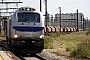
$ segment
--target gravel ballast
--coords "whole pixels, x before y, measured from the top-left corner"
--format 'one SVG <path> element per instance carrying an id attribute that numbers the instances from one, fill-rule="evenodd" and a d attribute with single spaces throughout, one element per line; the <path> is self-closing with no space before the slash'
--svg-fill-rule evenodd
<path id="1" fill-rule="evenodd" d="M 51 53 L 45 49 L 41 52 L 42 53 L 36 54 L 41 57 L 42 57 L 47 60 L 70 60 L 68 59 L 64 56 L 58 56 L 52 53 Z"/>

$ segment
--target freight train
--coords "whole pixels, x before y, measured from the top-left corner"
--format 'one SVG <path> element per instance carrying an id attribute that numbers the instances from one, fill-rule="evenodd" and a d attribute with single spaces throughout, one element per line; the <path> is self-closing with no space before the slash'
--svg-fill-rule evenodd
<path id="1" fill-rule="evenodd" d="M 20 53 L 37 53 L 41 52 L 44 48 L 44 18 L 42 13 L 36 9 L 35 8 L 27 7 L 23 7 L 19 8 L 13 13 L 11 17 L 7 22 L 6 36 L 7 44 L 9 47 L 11 49 L 15 51 L 18 51 Z"/>
<path id="2" fill-rule="evenodd" d="M 60 27 L 58 26 L 47 26 L 47 33 L 55 33 L 60 31 Z M 76 32 L 76 28 L 72 27 L 61 27 L 61 32 L 63 33 L 64 32 L 65 33 Z M 44 33 L 46 33 L 46 27 L 44 27 Z"/>

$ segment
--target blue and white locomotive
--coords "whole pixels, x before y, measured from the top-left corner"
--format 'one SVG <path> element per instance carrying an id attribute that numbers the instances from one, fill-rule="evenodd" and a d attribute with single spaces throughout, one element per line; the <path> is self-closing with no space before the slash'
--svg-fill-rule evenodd
<path id="1" fill-rule="evenodd" d="M 28 51 L 30 53 L 38 53 L 42 51 L 44 47 L 44 20 L 43 16 L 41 12 L 36 10 L 35 8 L 27 7 L 22 7 L 20 8 L 19 8 L 16 10 L 8 21 L 7 24 L 6 34 L 7 44 L 11 49 L 17 49 L 19 47 L 20 48 L 22 52 L 26 49 L 26 53 Z"/>

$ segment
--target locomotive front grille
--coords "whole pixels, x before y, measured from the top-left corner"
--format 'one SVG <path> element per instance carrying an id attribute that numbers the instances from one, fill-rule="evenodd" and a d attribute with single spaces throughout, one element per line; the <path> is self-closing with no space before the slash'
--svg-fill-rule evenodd
<path id="1" fill-rule="evenodd" d="M 44 39 L 32 38 L 30 38 L 26 37 L 28 38 L 18 39 L 13 39 L 13 45 L 19 45 L 32 46 L 44 46 Z"/>

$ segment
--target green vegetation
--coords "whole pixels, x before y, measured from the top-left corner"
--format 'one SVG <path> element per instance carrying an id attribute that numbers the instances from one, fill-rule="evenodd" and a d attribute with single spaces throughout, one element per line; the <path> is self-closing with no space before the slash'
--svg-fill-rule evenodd
<path id="1" fill-rule="evenodd" d="M 71 52 L 70 54 L 72 54 L 70 55 L 78 58 L 88 58 L 86 57 L 90 56 L 90 41 L 88 40 L 86 40 L 78 44 L 77 48 L 72 51 Z"/>
<path id="2" fill-rule="evenodd" d="M 69 55 L 67 56 L 70 56 L 78 58 L 86 58 L 90 57 L 90 31 L 86 32 L 88 31 L 83 31 L 81 32 L 75 32 L 68 34 L 63 34 L 55 33 L 51 33 L 50 36 L 45 36 L 45 48 L 50 49 L 54 49 L 59 48 L 66 49 L 65 53 L 66 52 L 69 52 Z M 56 52 L 61 53 L 59 51 Z M 67 55 L 67 54 L 66 53 L 66 55 Z"/>
<path id="3" fill-rule="evenodd" d="M 53 33 L 55 34 L 51 33 L 50 36 L 45 36 L 44 40 L 45 38 L 45 40 L 44 43 L 45 41 L 44 48 L 48 49 L 49 48 L 53 48 L 52 44 L 55 39 L 60 36 L 60 35 L 59 31 L 58 33 Z"/>

